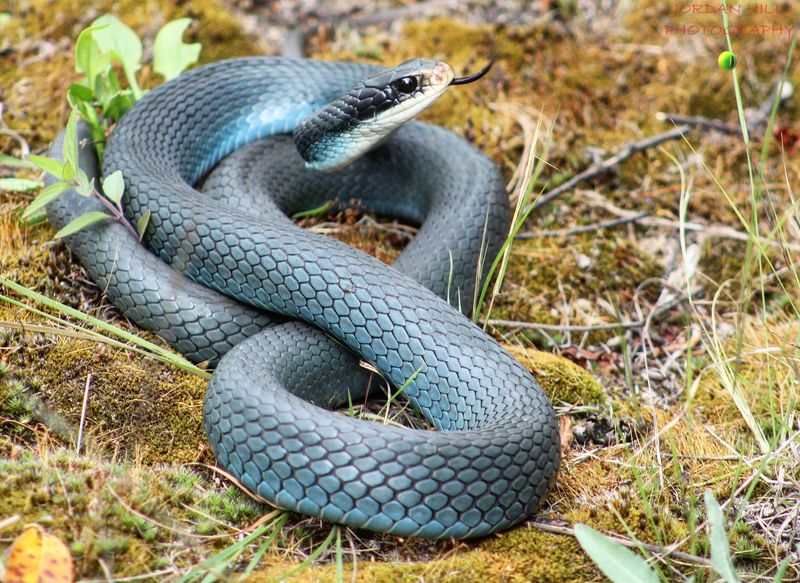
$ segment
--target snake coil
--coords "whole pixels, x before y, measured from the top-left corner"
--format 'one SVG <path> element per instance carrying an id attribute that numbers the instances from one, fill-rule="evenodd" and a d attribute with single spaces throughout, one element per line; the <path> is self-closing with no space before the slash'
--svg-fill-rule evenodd
<path id="1" fill-rule="evenodd" d="M 553 484 L 559 462 L 559 439 L 553 408 L 531 374 L 452 304 L 470 312 L 481 248 L 491 256 L 498 250 L 509 219 L 502 178 L 492 162 L 464 140 L 438 127 L 412 122 L 344 170 L 328 175 L 308 170 L 287 136 L 298 124 L 366 78 L 388 70 L 368 65 L 273 58 L 246 58 L 199 67 L 151 91 L 122 118 L 109 139 L 103 172 L 121 171 L 125 181 L 124 209 L 133 224 L 149 210 L 151 216 L 142 245 L 118 223 L 104 222 L 71 236 L 67 243 L 114 305 L 144 328 L 155 331 L 194 362 L 219 360 L 204 403 L 205 428 L 218 463 L 249 489 L 278 506 L 342 524 L 395 534 L 437 538 L 482 536 L 516 524 L 532 513 Z M 422 225 L 393 268 L 340 242 L 297 228 L 286 215 L 331 199 L 341 204 L 354 197 L 367 209 Z M 367 360 L 440 431 L 423 431 L 366 422 L 328 410 L 364 396 L 370 376 L 357 362 Z M 58 228 L 98 203 L 69 191 L 49 207 L 50 219 Z M 80 149 L 80 164 L 91 178 L 99 174 L 91 146 Z"/>

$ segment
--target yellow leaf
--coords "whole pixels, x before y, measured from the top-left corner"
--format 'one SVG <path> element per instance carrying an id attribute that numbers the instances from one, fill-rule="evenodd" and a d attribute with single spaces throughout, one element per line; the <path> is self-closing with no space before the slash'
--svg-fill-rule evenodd
<path id="1" fill-rule="evenodd" d="M 16 539 L 11 547 L 7 562 L 5 583 L 71 583 L 73 579 L 73 568 L 72 559 L 66 546 L 55 536 L 45 533 L 37 526 L 32 526 L 23 531 Z"/>

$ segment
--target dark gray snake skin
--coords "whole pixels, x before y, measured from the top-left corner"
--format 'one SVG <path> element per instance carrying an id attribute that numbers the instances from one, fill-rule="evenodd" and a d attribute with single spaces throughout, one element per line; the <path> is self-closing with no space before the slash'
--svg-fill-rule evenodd
<path id="1" fill-rule="evenodd" d="M 220 464 L 248 488 L 280 507 L 346 525 L 395 534 L 438 538 L 482 536 L 517 524 L 531 514 L 553 484 L 561 456 L 554 409 L 532 376 L 491 338 L 442 297 L 470 312 L 478 253 L 484 236 L 489 257 L 496 253 L 509 218 L 500 173 L 488 159 L 462 139 L 440 128 L 412 122 L 348 169 L 328 176 L 305 170 L 297 153 L 286 147 L 287 139 L 256 140 L 290 132 L 299 121 L 378 69 L 373 66 L 275 58 L 251 58 L 217 63 L 193 70 L 147 94 L 116 126 L 107 145 L 104 173 L 122 170 L 127 189 L 122 204 L 133 223 L 148 209 L 153 213 L 144 239 L 155 258 L 118 223 L 102 222 L 69 238 L 69 246 L 113 303 L 140 326 L 156 332 L 192 361 L 219 361 L 204 406 L 206 432 Z M 340 242 L 298 229 L 285 215 L 333 199 L 344 201 L 358 198 L 365 208 L 423 224 L 393 268 Z M 338 407 L 364 396 L 370 375 L 357 365 L 360 358 L 369 362 L 441 431 L 423 431 L 366 422 L 318 407 Z M 99 204 L 69 191 L 48 208 L 56 228 Z M 81 165 L 90 177 L 98 174 L 90 145 L 81 150 Z M 193 188 L 221 159 L 248 143 L 205 178 L 206 195 Z M 60 157 L 60 138 L 52 150 Z"/>

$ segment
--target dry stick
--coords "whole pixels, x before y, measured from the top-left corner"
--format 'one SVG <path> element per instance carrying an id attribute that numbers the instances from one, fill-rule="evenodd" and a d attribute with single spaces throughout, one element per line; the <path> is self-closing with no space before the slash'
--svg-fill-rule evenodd
<path id="1" fill-rule="evenodd" d="M 711 560 L 667 547 L 646 543 L 638 542 L 604 534 L 603 536 L 623 546 L 636 549 L 643 548 L 647 551 L 667 557 L 668 556 L 691 563 L 701 565 L 708 567 L 712 567 Z M 574 528 L 564 527 L 532 520 L 526 523 L 544 532 L 562 535 L 575 536 Z"/>
<path id="2" fill-rule="evenodd" d="M 682 125 L 688 125 L 712 130 L 731 135 L 741 135 L 741 127 L 737 124 L 729 124 L 721 120 L 707 118 L 699 116 L 689 116 L 660 112 L 656 112 L 656 119 Z M 775 84 L 771 95 L 755 110 L 746 112 L 748 130 L 752 133 L 758 133 L 768 122 L 777 92 L 780 88 L 780 80 Z M 781 103 L 785 102 L 792 96 L 794 89 L 792 84 L 787 80 L 783 86 L 780 98 Z"/>
<path id="3" fill-rule="evenodd" d="M 741 128 L 737 125 L 729 124 L 721 120 L 695 116 L 688 116 L 660 112 L 656 113 L 656 120 L 672 123 L 678 125 L 684 125 L 717 131 L 729 135 L 741 135 Z"/>
<path id="4" fill-rule="evenodd" d="M 575 235 L 587 233 L 632 223 L 636 223 L 653 215 L 649 212 L 634 213 L 633 214 L 588 225 L 584 225 L 565 230 L 543 230 L 538 233 L 538 237 L 570 237 Z M 527 233 L 526 235 L 516 238 L 528 238 Z"/>

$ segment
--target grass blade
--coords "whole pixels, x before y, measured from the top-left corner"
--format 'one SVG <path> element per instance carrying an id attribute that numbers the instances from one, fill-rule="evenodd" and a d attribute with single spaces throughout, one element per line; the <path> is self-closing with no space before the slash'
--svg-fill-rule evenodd
<path id="1" fill-rule="evenodd" d="M 323 543 L 316 548 L 306 559 L 297 565 L 276 578 L 274 581 L 285 581 L 304 569 L 311 564 L 323 554 L 330 546 L 338 530 L 338 527 L 334 526 Z"/>
<path id="2" fill-rule="evenodd" d="M 113 325 L 86 314 L 76 309 L 27 288 L 0 275 L 0 284 L 14 291 L 20 295 L 46 307 L 90 325 L 130 343 L 137 347 L 146 351 L 151 357 L 205 378 L 210 378 L 210 374 L 191 363 L 183 357 Z M 29 306 L 23 306 L 34 313 L 39 311 Z M 0 295 L 0 300 L 4 299 Z"/>

